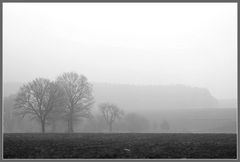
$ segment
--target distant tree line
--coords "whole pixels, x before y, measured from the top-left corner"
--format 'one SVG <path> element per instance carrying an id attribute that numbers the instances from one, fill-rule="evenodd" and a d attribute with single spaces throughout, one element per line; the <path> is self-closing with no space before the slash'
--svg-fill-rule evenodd
<path id="1" fill-rule="evenodd" d="M 66 125 L 66 131 L 64 132 L 72 133 L 84 122 L 84 130 L 89 131 L 96 131 L 100 132 L 104 130 L 107 131 L 112 132 L 114 126 L 115 131 L 128 132 L 147 132 L 150 128 L 150 121 L 137 113 L 131 113 L 125 114 L 123 110 L 113 103 L 104 102 L 97 105 L 99 112 L 96 116 L 91 112 L 95 104 L 95 100 L 93 94 L 93 86 L 84 75 L 80 75 L 73 72 L 67 72 L 60 75 L 54 81 L 44 78 L 37 78 L 23 85 L 15 96 L 10 96 L 4 103 L 4 132 L 14 132 L 14 127 L 19 127 L 18 130 L 21 129 L 21 123 L 29 128 L 33 128 L 33 131 L 36 130 L 36 125 L 28 121 L 35 121 L 41 126 L 40 129 L 42 133 L 46 133 L 46 127 L 51 128 L 50 132 L 56 132 L 60 124 L 61 125 Z M 161 127 L 168 131 L 169 127 L 167 121 L 164 121 Z M 24 122 L 22 118 L 28 118 Z"/>

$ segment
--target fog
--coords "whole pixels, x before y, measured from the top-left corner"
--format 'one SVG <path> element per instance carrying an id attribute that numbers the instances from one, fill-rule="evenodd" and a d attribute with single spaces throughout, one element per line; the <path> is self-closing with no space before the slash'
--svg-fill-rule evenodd
<path id="1" fill-rule="evenodd" d="M 81 118 L 77 121 L 75 121 L 74 128 L 75 132 L 108 132 L 107 126 L 99 108 L 100 103 L 107 102 L 116 104 L 120 109 L 124 111 L 124 115 L 113 124 L 113 131 L 116 132 L 160 133 L 236 133 L 237 117 L 237 104 L 235 100 L 220 100 L 213 97 L 207 89 L 190 87 L 182 85 L 170 86 L 138 86 L 119 84 L 93 83 L 93 93 L 95 102 L 91 109 L 93 117 L 89 119 L 87 118 Z M 14 105 L 16 102 L 16 95 L 23 83 L 6 83 L 4 86 L 4 132 L 40 132 L 40 124 L 35 120 L 30 120 L 31 115 L 23 117 L 15 115 Z M 67 132 L 67 124 L 63 117 L 54 125 L 46 125 L 46 132 Z"/>
<path id="2" fill-rule="evenodd" d="M 25 83 L 39 77 L 54 79 L 63 72 L 73 71 L 84 75 L 92 82 L 98 82 L 118 84 L 143 85 L 173 85 L 180 84 L 207 89 L 214 98 L 221 99 L 237 99 L 237 3 L 3 3 L 3 79 L 4 83 L 13 82 Z"/>
<path id="3" fill-rule="evenodd" d="M 195 133 L 236 133 L 237 107 L 237 3 L 3 3 L 3 56 L 4 132 L 41 132 L 45 132 L 45 121 L 31 120 L 31 115 L 24 117 L 17 115 L 14 108 L 17 102 L 16 98 L 21 87 L 37 78 L 47 78 L 51 80 L 56 80 L 58 76 L 66 72 L 73 72 L 77 75 L 82 73 L 93 86 L 94 103 L 91 108 L 91 117 L 70 118 L 65 110 L 56 115 L 57 120 L 51 123 L 46 124 L 46 132 L 71 132 L 70 128 L 76 132 L 105 132 L 109 131 L 120 132 Z M 105 102 L 116 104 L 124 114 L 109 127 L 98 105 Z M 53 113 L 52 120 L 56 120 Z M 38 117 L 43 114 L 40 106 L 41 113 Z M 64 81 L 60 84 L 68 83 Z M 62 112 L 66 112 L 62 117 Z"/>

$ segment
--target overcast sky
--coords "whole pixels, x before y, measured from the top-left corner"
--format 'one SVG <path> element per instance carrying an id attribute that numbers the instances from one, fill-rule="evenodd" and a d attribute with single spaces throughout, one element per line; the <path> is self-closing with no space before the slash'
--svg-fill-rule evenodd
<path id="1" fill-rule="evenodd" d="M 73 71 L 86 75 L 91 82 L 98 82 L 138 84 L 160 85 L 183 84 L 198 87 L 208 88 L 215 98 L 237 98 L 237 3 L 3 3 L 3 76 L 4 82 L 27 82 L 39 77 L 46 77 L 50 79 L 54 79 L 63 72 Z"/>

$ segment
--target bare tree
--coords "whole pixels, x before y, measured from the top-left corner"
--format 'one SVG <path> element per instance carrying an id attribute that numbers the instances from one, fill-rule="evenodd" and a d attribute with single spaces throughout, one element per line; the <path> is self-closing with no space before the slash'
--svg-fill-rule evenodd
<path id="1" fill-rule="evenodd" d="M 87 118 L 91 117 L 91 108 L 94 102 L 94 100 L 92 94 L 92 86 L 88 81 L 86 77 L 82 75 L 78 75 L 78 74 L 73 72 L 69 72 L 63 74 L 57 78 L 57 81 L 60 86 L 64 89 L 65 94 L 67 101 L 66 99 L 65 116 L 66 121 L 67 119 L 68 127 L 68 132 L 70 133 L 74 132 L 74 130 L 73 125 L 75 121 L 78 121 L 81 117 Z"/>
<path id="2" fill-rule="evenodd" d="M 64 102 L 64 95 L 58 86 L 58 85 L 51 81 L 47 79 L 42 78 L 38 78 L 33 81 L 21 87 L 17 95 L 15 106 L 16 112 L 17 110 L 18 115 L 22 115 L 23 119 L 25 115 L 30 115 L 32 120 L 37 120 L 41 125 L 41 130 L 43 134 L 45 131 L 45 126 L 48 119 L 49 115 L 53 109 L 60 107 Z"/>
<path id="3" fill-rule="evenodd" d="M 123 110 L 119 109 L 115 104 L 107 103 L 103 103 L 99 104 L 99 107 L 102 114 L 108 126 L 110 132 L 112 132 L 112 126 L 116 119 L 120 119 L 123 115 L 124 114 Z"/>

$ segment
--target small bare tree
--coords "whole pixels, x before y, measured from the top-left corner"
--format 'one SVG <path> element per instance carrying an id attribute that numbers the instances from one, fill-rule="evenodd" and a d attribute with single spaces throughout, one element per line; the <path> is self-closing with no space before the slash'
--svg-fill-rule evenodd
<path id="1" fill-rule="evenodd" d="M 67 119 L 68 127 L 68 132 L 70 133 L 74 132 L 74 128 L 73 127 L 74 121 L 78 120 L 82 117 L 87 118 L 91 117 L 91 108 L 94 102 L 94 100 L 92 94 L 92 86 L 88 81 L 86 77 L 82 75 L 78 75 L 78 74 L 73 72 L 69 72 L 63 74 L 57 78 L 57 81 L 60 86 L 64 89 L 66 99 L 65 116 L 66 121 Z"/>
<path id="2" fill-rule="evenodd" d="M 23 119 L 25 115 L 30 115 L 32 120 L 37 120 L 41 125 L 41 130 L 43 134 L 45 131 L 45 126 L 48 119 L 49 115 L 53 109 L 57 108 L 63 105 L 64 101 L 64 94 L 58 86 L 58 85 L 51 81 L 47 79 L 42 78 L 38 78 L 33 81 L 21 87 L 17 95 L 15 106 L 18 115 L 22 115 Z"/>
<path id="3" fill-rule="evenodd" d="M 123 110 L 119 109 L 115 104 L 107 103 L 103 103 L 99 104 L 99 107 L 102 114 L 108 126 L 110 132 L 112 132 L 112 126 L 116 119 L 120 119 L 123 115 L 124 114 Z"/>

